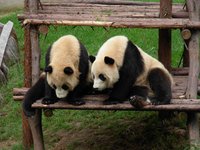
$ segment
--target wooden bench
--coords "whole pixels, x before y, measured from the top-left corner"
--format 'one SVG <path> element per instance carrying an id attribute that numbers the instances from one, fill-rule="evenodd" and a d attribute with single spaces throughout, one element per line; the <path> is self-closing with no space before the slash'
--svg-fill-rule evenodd
<path id="1" fill-rule="evenodd" d="M 35 0 L 25 0 L 25 9 L 24 13 L 18 16 L 24 27 L 25 33 L 25 38 L 24 42 L 25 46 L 25 52 L 24 56 L 25 60 L 24 65 L 24 86 L 28 88 L 36 82 L 40 73 L 40 59 L 39 36 L 40 33 L 48 33 L 48 25 L 87 26 L 96 26 L 118 28 L 159 28 L 159 47 L 158 54 L 159 59 L 174 76 L 175 81 L 175 85 L 173 88 L 173 96 L 172 103 L 168 105 L 161 105 L 157 106 L 149 105 L 141 109 L 136 109 L 127 102 L 120 104 L 107 106 L 100 104 L 102 103 L 96 100 L 103 97 L 93 96 L 86 97 L 87 101 L 85 105 L 79 106 L 73 106 L 63 102 L 59 102 L 52 105 L 42 105 L 40 101 L 38 101 L 31 106 L 39 110 L 44 109 L 81 109 L 79 110 L 89 109 L 106 110 L 104 109 L 115 110 L 127 110 L 148 111 L 152 110 L 181 111 L 187 112 L 188 116 L 188 127 L 191 144 L 196 144 L 199 140 L 199 128 L 197 111 L 198 113 L 200 110 L 200 103 L 197 98 L 198 86 L 199 64 L 199 40 L 200 18 L 199 14 L 200 10 L 200 5 L 198 0 L 186 0 L 186 4 L 176 4 L 172 3 L 172 0 L 160 0 L 160 2 L 140 2 L 124 0 L 114 0 L 110 1 L 106 0 L 65 0 L 46 2 Z M 181 31 L 182 36 L 185 41 L 184 62 L 183 66 L 187 68 L 171 68 L 171 30 L 179 28 Z M 24 147 L 29 149 L 32 143 L 31 134 L 26 116 L 23 116 Z M 22 99 L 27 89 L 14 89 L 14 99 Z M 34 144 L 38 139 L 33 134 L 34 140 Z M 35 129 L 31 128 L 33 133 Z M 36 122 L 42 122 L 37 120 Z"/>

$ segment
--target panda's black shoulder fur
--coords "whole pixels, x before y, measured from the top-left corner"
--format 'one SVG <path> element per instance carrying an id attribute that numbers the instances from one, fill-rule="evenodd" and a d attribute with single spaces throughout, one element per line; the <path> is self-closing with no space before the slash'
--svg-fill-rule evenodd
<path id="1" fill-rule="evenodd" d="M 118 81 L 119 82 L 116 82 L 112 91 L 110 94 L 110 98 L 108 99 L 115 99 L 122 100 L 128 98 L 128 96 L 133 85 L 137 79 L 140 74 L 144 71 L 144 61 L 142 56 L 138 48 L 130 41 L 128 41 L 124 54 L 124 58 L 122 66 L 119 71 L 119 75 L 120 77 Z"/>
<path id="2" fill-rule="evenodd" d="M 46 53 L 45 58 L 45 68 L 49 65 L 50 61 L 50 54 L 52 46 L 53 45 L 49 46 L 49 47 Z"/>
<path id="3" fill-rule="evenodd" d="M 37 100 L 44 97 L 45 93 L 44 90 L 45 92 L 45 75 L 42 75 L 34 85 L 29 89 L 25 95 L 23 102 L 23 110 L 26 116 L 30 117 L 31 116 L 35 115 L 35 109 L 30 106 Z"/>
<path id="4" fill-rule="evenodd" d="M 142 56 L 136 45 L 135 45 L 129 40 L 127 44 L 126 50 L 125 51 L 123 64 L 120 70 L 120 72 L 128 72 L 126 71 L 130 72 L 128 74 L 132 76 L 132 79 L 136 80 L 136 79 L 144 70 L 144 61 Z M 136 81 L 130 81 L 133 83 Z"/>
<path id="5" fill-rule="evenodd" d="M 80 49 L 80 57 L 79 61 L 80 59 L 79 66 L 79 70 L 81 74 L 80 75 L 79 79 L 81 80 L 85 80 L 87 76 L 89 69 L 89 57 L 87 51 L 87 50 L 83 44 L 79 41 Z"/>

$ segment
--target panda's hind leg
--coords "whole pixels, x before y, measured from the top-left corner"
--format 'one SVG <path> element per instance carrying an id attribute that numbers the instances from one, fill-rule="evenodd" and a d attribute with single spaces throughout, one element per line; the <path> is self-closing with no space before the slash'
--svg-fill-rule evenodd
<path id="1" fill-rule="evenodd" d="M 149 82 L 150 87 L 154 93 L 155 95 L 155 100 L 152 101 L 153 104 L 156 105 L 162 104 L 166 104 L 170 103 L 172 97 L 171 88 L 171 82 L 170 78 L 163 70 L 159 68 L 155 68 L 150 71 L 147 78 Z"/>
<path id="2" fill-rule="evenodd" d="M 129 95 L 132 96 L 136 95 L 139 96 L 143 97 L 145 101 L 148 97 L 148 87 L 144 86 L 133 86 L 130 91 Z"/>

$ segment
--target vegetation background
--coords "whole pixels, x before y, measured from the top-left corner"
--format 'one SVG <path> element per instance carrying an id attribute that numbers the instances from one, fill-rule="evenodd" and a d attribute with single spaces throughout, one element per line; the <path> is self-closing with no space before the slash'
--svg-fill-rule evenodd
<path id="1" fill-rule="evenodd" d="M 130 150 L 149 150 L 147 149 L 156 150 L 185 150 L 189 149 L 186 125 L 186 117 L 184 113 L 179 113 L 173 120 L 164 123 L 158 120 L 157 112 L 118 111 L 96 111 L 60 110 L 54 110 L 54 115 L 50 118 L 43 116 L 43 130 L 46 149 L 59 150 L 57 149 L 80 150 Z M 23 87 L 23 69 L 24 37 L 24 31 L 17 18 L 17 14 L 22 12 L 21 8 L 16 9 L 8 10 L 0 13 L 0 22 L 5 23 L 10 20 L 14 23 L 14 28 L 17 34 L 21 58 L 19 63 L 12 66 L 9 71 L 9 80 L 7 84 L 0 86 L 0 92 L 4 99 L 0 101 L 0 150 L 22 150 L 22 137 L 21 104 L 22 103 L 13 101 L 12 94 L 13 87 Z M 119 29 L 95 27 L 93 28 L 89 27 L 57 26 L 50 26 L 48 35 L 40 35 L 40 46 L 42 51 L 41 68 L 44 68 L 44 55 L 47 49 L 52 43 L 62 35 L 71 34 L 75 35 L 86 47 L 89 51 L 89 53 L 95 55 L 97 51 L 104 41 L 115 35 L 126 35 L 135 43 L 152 56 L 157 57 L 158 41 L 158 29 Z M 183 50 L 183 42 L 180 36 L 180 30 L 172 30 L 172 55 L 173 67 L 178 66 Z M 185 0 L 175 0 L 172 2 L 178 2 L 183 3 Z M 146 2 L 151 0 L 142 0 Z"/>

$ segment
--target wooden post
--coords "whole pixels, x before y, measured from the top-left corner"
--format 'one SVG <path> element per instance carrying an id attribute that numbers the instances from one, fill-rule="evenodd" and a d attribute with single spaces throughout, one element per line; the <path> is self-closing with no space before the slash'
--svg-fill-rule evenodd
<path id="1" fill-rule="evenodd" d="M 38 41 L 38 36 L 37 32 L 36 27 L 34 27 L 29 24 L 25 26 L 24 39 L 24 50 L 25 48 L 24 57 L 24 86 L 27 87 L 31 87 L 34 82 L 37 75 L 34 74 L 36 73 L 32 73 L 36 70 L 34 69 L 32 69 L 32 64 L 36 63 L 35 62 L 31 60 L 37 60 L 39 59 L 35 59 L 35 55 L 32 54 L 32 52 L 34 49 L 35 47 L 37 52 L 39 48 L 39 47 L 37 43 Z M 23 112 L 22 113 L 22 119 L 23 137 L 23 145 L 24 149 L 30 149 L 33 144 L 33 140 L 30 127 L 28 122 L 27 118 Z M 24 5 L 26 11 L 33 14 L 36 13 L 37 13 L 37 6 L 38 1 L 36 0 L 25 0 Z M 32 55 L 33 55 L 33 59 L 32 56 Z M 39 71 L 39 68 L 38 69 Z M 39 78 L 39 75 L 38 76 Z"/>
<path id="2" fill-rule="evenodd" d="M 189 57 L 190 61 L 189 68 L 189 74 L 187 88 L 186 94 L 187 98 L 197 98 L 198 83 L 199 69 L 199 43 L 200 31 L 196 30 L 192 30 L 192 35 L 189 41 L 188 50 L 189 48 Z M 188 126 L 190 142 L 191 146 L 199 144 L 199 129 L 198 114 L 194 113 L 188 113 Z M 199 0 L 187 0 L 187 7 L 189 14 L 189 16 L 190 20 L 195 21 L 199 21 L 200 19 L 200 5 Z"/>
<path id="3" fill-rule="evenodd" d="M 171 29 L 159 29 L 159 44 L 158 57 L 159 59 L 170 72 L 171 70 Z M 160 18 L 171 18 L 172 16 L 172 0 L 161 0 L 160 3 Z"/>
<path id="4" fill-rule="evenodd" d="M 189 44 L 189 41 L 191 37 L 191 31 L 188 29 L 184 29 L 182 30 L 181 31 L 181 35 L 184 41 L 184 45 L 183 58 L 183 67 L 189 67 L 189 52 L 188 48 Z"/>
<path id="5" fill-rule="evenodd" d="M 189 61 L 190 63 L 189 57 L 189 53 L 188 48 L 189 44 L 189 40 L 185 40 L 184 48 L 183 55 L 183 67 L 189 67 Z"/>
<path id="6" fill-rule="evenodd" d="M 30 34 L 31 46 L 31 52 L 32 68 L 32 85 L 36 83 L 40 75 L 40 55 L 39 40 L 39 34 L 38 27 L 36 26 L 31 26 Z"/>

